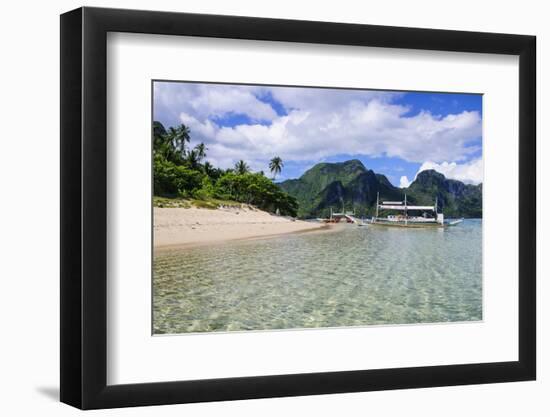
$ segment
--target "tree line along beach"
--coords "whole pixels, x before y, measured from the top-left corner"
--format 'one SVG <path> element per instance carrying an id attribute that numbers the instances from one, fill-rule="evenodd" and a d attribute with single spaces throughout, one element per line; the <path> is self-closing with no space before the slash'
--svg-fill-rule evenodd
<path id="1" fill-rule="evenodd" d="M 234 169 L 218 169 L 205 160 L 207 149 L 202 143 L 189 150 L 187 145 L 190 141 L 190 131 L 184 124 L 166 129 L 160 122 L 153 122 L 153 148 L 154 192 L 153 203 L 154 235 L 153 240 L 155 250 L 178 247 L 184 247 L 232 240 L 249 239 L 284 234 L 327 229 L 326 225 L 295 219 L 298 205 L 295 199 L 281 189 L 272 180 L 282 170 L 283 161 L 275 156 L 270 163 L 273 178 L 269 178 L 262 173 L 252 173 L 247 163 L 241 160 L 236 164 Z"/>

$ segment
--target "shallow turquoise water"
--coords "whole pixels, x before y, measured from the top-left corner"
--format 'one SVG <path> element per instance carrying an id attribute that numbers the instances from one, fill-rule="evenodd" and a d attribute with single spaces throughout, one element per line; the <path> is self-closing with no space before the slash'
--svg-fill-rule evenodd
<path id="1" fill-rule="evenodd" d="M 384 324 L 426 323 L 482 320 L 482 224 L 480 220 L 467 220 L 460 225 L 443 230 L 345 226 L 334 232 L 297 234 L 262 240 L 234 242 L 190 249 L 176 250 L 155 255 L 153 279 L 153 333 L 174 333 L 356 326 Z"/>

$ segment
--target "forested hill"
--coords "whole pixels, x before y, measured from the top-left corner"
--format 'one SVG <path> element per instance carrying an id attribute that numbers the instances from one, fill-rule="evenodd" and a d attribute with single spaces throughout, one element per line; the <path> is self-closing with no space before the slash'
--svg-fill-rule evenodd
<path id="1" fill-rule="evenodd" d="M 478 218 L 482 217 L 482 185 L 475 185 L 465 184 L 459 181 L 446 178 L 441 174 L 433 170 L 422 171 L 408 188 L 403 189 L 393 186 L 385 176 L 374 172 L 366 168 L 361 161 L 355 159 L 339 163 L 319 163 L 307 171 L 298 179 L 287 180 L 278 184 L 282 189 L 298 201 L 298 216 L 303 218 L 328 216 L 331 208 L 340 211 L 343 205 L 346 210 L 355 210 L 357 216 L 371 216 L 374 212 L 378 192 L 381 200 L 403 200 L 406 192 L 408 202 L 412 204 L 433 205 L 437 196 L 439 209 L 448 217 L 461 217 Z"/>

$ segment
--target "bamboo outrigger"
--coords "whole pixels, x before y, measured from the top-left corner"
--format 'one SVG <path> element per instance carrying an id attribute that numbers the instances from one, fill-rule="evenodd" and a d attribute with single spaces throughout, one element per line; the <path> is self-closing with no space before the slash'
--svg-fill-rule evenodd
<path id="1" fill-rule="evenodd" d="M 376 215 L 371 219 L 370 224 L 374 225 L 396 227 L 411 227 L 415 228 L 440 227 L 444 227 L 453 226 L 463 221 L 463 219 L 458 219 L 450 221 L 445 221 L 443 213 L 438 213 L 437 205 L 438 207 L 437 197 L 433 206 L 408 205 L 406 193 L 404 201 L 384 201 L 380 204 L 379 195 L 377 192 Z M 399 215 L 391 214 L 386 217 L 379 217 L 379 210 L 399 211 Z"/>

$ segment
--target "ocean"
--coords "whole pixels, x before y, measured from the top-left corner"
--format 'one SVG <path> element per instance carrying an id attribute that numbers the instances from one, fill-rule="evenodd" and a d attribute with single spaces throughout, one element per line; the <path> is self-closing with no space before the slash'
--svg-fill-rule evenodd
<path id="1" fill-rule="evenodd" d="M 155 253 L 153 271 L 153 334 L 162 334 L 340 327 L 476 321 L 482 320 L 482 220 L 468 219 L 456 226 L 444 229 L 409 229 L 374 226 L 338 225 L 334 231 L 294 234 L 259 240 L 235 241 L 192 248 L 178 249 Z"/>

